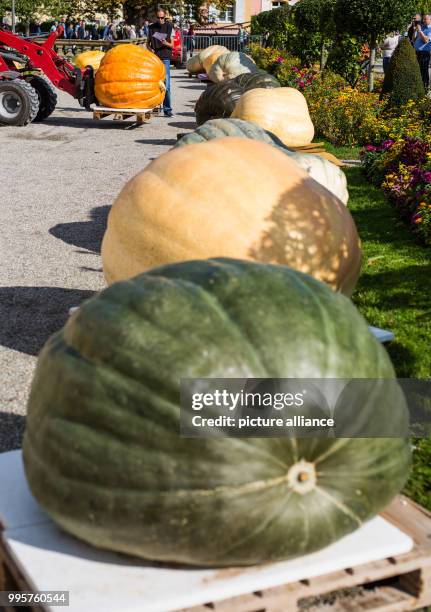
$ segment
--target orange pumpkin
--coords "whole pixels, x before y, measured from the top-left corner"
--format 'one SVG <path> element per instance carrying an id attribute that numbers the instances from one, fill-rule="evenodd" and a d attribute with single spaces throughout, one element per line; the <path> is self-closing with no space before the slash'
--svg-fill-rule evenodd
<path id="1" fill-rule="evenodd" d="M 105 54 L 105 52 L 98 50 L 90 50 L 79 54 L 75 59 L 75 65 L 79 68 L 83 70 L 88 66 L 92 67 L 94 71 L 98 70 L 101 62 Z"/>
<path id="2" fill-rule="evenodd" d="M 165 68 L 162 61 L 153 53 L 142 47 L 130 44 L 116 46 L 106 53 L 96 74 L 95 81 L 95 92 L 99 104 L 111 108 L 152 108 L 162 103 L 165 95 Z"/>
<path id="3" fill-rule="evenodd" d="M 360 243 L 354 222 L 348 210 L 336 196 L 314 180 L 292 159 L 279 149 L 263 142 L 241 138 L 228 137 L 173 149 L 157 158 L 127 184 L 117 198 L 109 214 L 108 225 L 102 244 L 102 258 L 105 277 L 108 283 L 130 278 L 150 268 L 181 261 L 219 257 L 227 257 L 282 264 L 309 274 L 331 286 L 335 290 L 351 295 L 360 273 L 361 259 Z"/>

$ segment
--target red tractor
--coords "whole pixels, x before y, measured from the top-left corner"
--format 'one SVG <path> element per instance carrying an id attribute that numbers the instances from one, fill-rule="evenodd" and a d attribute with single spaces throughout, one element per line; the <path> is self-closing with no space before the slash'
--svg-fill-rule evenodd
<path id="1" fill-rule="evenodd" d="M 94 73 L 90 66 L 82 71 L 56 53 L 53 48 L 58 35 L 55 31 L 43 42 L 21 37 L 0 28 L 0 124 L 21 126 L 33 121 L 43 121 L 54 111 L 57 101 L 55 87 L 68 93 L 79 101 L 80 105 L 88 109 L 94 101 Z"/>

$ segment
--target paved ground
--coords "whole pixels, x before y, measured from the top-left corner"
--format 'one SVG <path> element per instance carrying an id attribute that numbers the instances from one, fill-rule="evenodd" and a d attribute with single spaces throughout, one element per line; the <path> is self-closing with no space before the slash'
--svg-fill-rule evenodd
<path id="1" fill-rule="evenodd" d="M 196 80 L 187 78 L 185 71 L 172 71 L 174 118 L 156 117 L 142 127 L 131 129 L 130 123 L 109 121 L 97 122 L 70 97 L 60 92 L 57 110 L 46 122 L 21 128 L 0 128 L 0 414 L 0 452 L 19 447 L 24 424 L 28 392 L 38 352 L 50 334 L 62 326 L 69 309 L 105 286 L 101 270 L 100 247 L 109 207 L 124 183 L 153 159 L 169 149 L 176 141 L 177 134 L 195 128 L 193 109 L 195 101 L 203 88 Z"/>

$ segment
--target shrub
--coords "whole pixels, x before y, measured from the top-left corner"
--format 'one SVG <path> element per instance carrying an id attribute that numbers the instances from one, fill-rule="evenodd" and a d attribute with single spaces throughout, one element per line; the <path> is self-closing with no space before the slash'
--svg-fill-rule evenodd
<path id="1" fill-rule="evenodd" d="M 425 91 L 421 76 L 420 71 L 415 52 L 408 39 L 402 39 L 395 51 L 392 57 L 382 88 L 382 96 L 389 94 L 388 101 L 389 105 L 399 107 L 405 104 L 410 100 L 418 100 L 425 97 Z"/>
<path id="2" fill-rule="evenodd" d="M 362 44 L 354 37 L 346 36 L 337 38 L 334 45 L 328 56 L 326 67 L 336 73 L 344 77 L 349 84 L 353 87 L 356 85 L 361 75 Z"/>
<path id="3" fill-rule="evenodd" d="M 389 200 L 395 205 L 404 219 L 411 224 L 413 230 L 425 244 L 431 244 L 431 137 L 426 140 L 414 138 L 400 139 L 396 141 L 388 140 L 377 146 L 367 145 L 361 154 L 362 163 L 368 179 L 375 184 L 381 186 Z"/>
<path id="4" fill-rule="evenodd" d="M 274 74 L 281 61 L 286 61 L 289 57 L 286 51 L 281 51 L 270 47 L 266 48 L 262 47 L 259 45 L 252 44 L 250 47 L 250 52 L 253 59 L 258 67 L 272 74 Z"/>
<path id="5" fill-rule="evenodd" d="M 303 92 L 310 87 L 316 78 L 316 72 L 308 68 L 301 67 L 300 62 L 295 58 L 289 58 L 289 60 L 280 62 L 275 72 L 275 75 L 282 87 L 293 87 Z"/>

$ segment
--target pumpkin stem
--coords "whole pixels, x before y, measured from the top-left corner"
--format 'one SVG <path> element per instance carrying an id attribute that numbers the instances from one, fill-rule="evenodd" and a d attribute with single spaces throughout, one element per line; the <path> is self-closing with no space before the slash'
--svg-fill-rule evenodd
<path id="1" fill-rule="evenodd" d="M 292 465 L 288 470 L 287 479 L 288 487 L 297 493 L 303 495 L 315 489 L 317 481 L 315 465 L 302 459 L 300 461 Z"/>

